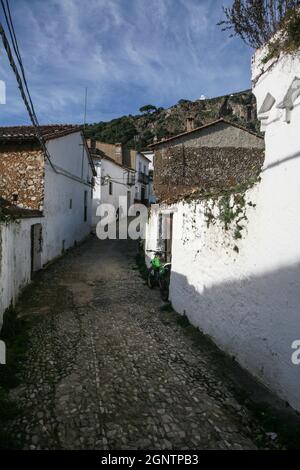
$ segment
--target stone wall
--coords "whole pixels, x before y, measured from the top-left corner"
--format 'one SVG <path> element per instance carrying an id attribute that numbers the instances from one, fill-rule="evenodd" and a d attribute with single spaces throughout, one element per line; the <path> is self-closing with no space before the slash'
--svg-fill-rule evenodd
<path id="1" fill-rule="evenodd" d="M 162 150 L 156 150 L 155 157 L 154 190 L 156 195 L 160 201 L 175 202 L 192 193 L 204 191 L 205 192 L 215 192 L 228 189 L 237 185 L 245 185 L 249 182 L 256 180 L 260 172 L 263 163 L 264 153 L 262 149 L 254 149 L 227 147 L 223 148 L 203 147 L 187 147 L 182 145 L 179 145 Z"/>
<path id="2" fill-rule="evenodd" d="M 22 149 L 19 149 L 17 144 L 11 144 L 1 145 L 0 152 L 0 196 L 11 202 L 15 202 L 18 206 L 30 209 L 42 210 L 43 206 L 44 190 L 44 158 L 42 152 L 38 149 L 30 144 L 26 144 L 22 143 Z"/>

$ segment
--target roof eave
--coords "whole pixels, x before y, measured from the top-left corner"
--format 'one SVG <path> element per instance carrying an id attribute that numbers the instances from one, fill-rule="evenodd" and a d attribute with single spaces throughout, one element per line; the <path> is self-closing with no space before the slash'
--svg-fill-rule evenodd
<path id="1" fill-rule="evenodd" d="M 168 142 L 175 140 L 179 138 L 191 135 L 196 132 L 203 130 L 218 124 L 220 123 L 224 123 L 240 129 L 253 135 L 258 138 L 262 139 L 263 140 L 264 138 L 258 134 L 246 128 L 223 118 L 217 120 L 207 124 L 199 127 L 187 132 L 184 132 L 175 136 L 173 136 L 167 139 L 148 145 L 148 149 L 153 149 Z"/>

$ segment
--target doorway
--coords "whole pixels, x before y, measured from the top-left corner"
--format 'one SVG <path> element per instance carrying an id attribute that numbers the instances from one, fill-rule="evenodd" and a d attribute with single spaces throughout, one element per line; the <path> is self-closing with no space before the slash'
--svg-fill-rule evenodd
<path id="1" fill-rule="evenodd" d="M 127 214 L 128 216 L 129 209 L 131 205 L 131 191 L 127 191 Z"/>
<path id="2" fill-rule="evenodd" d="M 145 187 L 143 186 L 141 186 L 141 203 L 144 204 L 145 204 Z"/>
<path id="3" fill-rule="evenodd" d="M 42 248 L 42 225 L 40 224 L 35 224 L 31 226 L 31 277 L 32 277 L 34 273 L 42 268 L 42 262 L 41 258 Z"/>
<path id="4" fill-rule="evenodd" d="M 173 213 L 159 213 L 158 228 L 158 251 L 163 251 L 164 257 L 165 262 L 171 262 L 172 256 L 172 249 L 173 227 Z"/>

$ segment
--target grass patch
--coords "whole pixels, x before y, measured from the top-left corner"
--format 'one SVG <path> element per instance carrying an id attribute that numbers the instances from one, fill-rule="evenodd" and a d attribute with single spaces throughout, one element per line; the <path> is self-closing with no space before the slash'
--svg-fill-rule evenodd
<path id="1" fill-rule="evenodd" d="M 16 310 L 11 307 L 6 310 L 3 319 L 3 324 L 0 335 L 0 339 L 5 342 L 6 348 L 6 364 L 0 366 L 0 422 L 6 422 L 11 419 L 15 418 L 18 414 L 18 410 L 17 406 L 9 397 L 9 390 L 20 384 L 20 373 L 23 361 L 26 353 L 28 342 L 28 323 L 17 318 Z M 13 437 L 8 435 L 1 427 L 0 432 L 0 449 L 18 448 L 20 446 Z"/>
<path id="2" fill-rule="evenodd" d="M 174 310 L 172 306 L 171 302 L 168 302 L 164 303 L 164 304 L 160 306 L 159 310 L 163 312 L 174 312 Z"/>
<path id="3" fill-rule="evenodd" d="M 186 315 L 177 315 L 176 318 L 176 323 L 182 327 L 185 328 L 190 327 L 191 325 Z"/>
<path id="4" fill-rule="evenodd" d="M 290 414 L 281 412 L 273 408 L 267 403 L 259 402 L 261 403 L 254 403 L 246 392 L 240 391 L 241 396 L 238 399 L 239 403 L 245 405 L 251 412 L 253 416 L 260 424 L 265 431 L 266 435 L 259 435 L 255 436 L 256 443 L 258 447 L 263 447 L 270 442 L 267 437 L 268 433 L 274 433 L 278 435 L 273 442 L 274 448 L 281 450 L 300 450 L 300 416 L 295 415 L 291 416 Z"/>

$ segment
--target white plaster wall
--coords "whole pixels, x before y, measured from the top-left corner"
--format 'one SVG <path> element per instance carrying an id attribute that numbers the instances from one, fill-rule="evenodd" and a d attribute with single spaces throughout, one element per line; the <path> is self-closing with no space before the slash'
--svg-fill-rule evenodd
<path id="1" fill-rule="evenodd" d="M 142 154 L 149 160 L 148 169 L 149 171 L 153 171 L 154 169 L 154 151 L 146 151 Z"/>
<path id="2" fill-rule="evenodd" d="M 109 185 L 107 184 L 102 185 L 102 195 L 101 202 L 113 204 L 117 210 L 119 206 L 119 196 L 127 196 L 128 190 L 130 193 L 130 202 L 133 203 L 133 187 L 127 185 L 128 172 L 125 168 L 118 165 L 108 160 L 104 159 L 102 161 L 102 177 L 109 176 L 113 186 L 113 193 L 111 196 L 109 193 Z"/>
<path id="3" fill-rule="evenodd" d="M 150 267 L 150 262 L 154 255 L 153 251 L 158 250 L 158 226 L 159 210 L 155 210 L 156 206 L 151 206 L 151 210 L 150 214 L 151 214 L 146 225 L 145 234 L 145 261 L 148 268 Z"/>
<path id="4" fill-rule="evenodd" d="M 134 186 L 127 186 L 128 176 L 128 170 L 125 168 L 107 159 L 103 158 L 97 169 L 97 175 L 93 196 L 93 225 L 95 226 L 100 219 L 96 214 L 97 207 L 101 204 L 112 204 L 116 210 L 119 208 L 119 197 L 130 197 L 130 205 L 134 204 Z M 112 181 L 112 194 L 109 194 L 109 186 L 108 181 Z"/>
<path id="5" fill-rule="evenodd" d="M 139 175 L 139 171 L 146 174 L 147 176 L 149 173 L 149 160 L 145 156 L 140 153 L 137 153 L 136 158 L 136 164 L 135 168 L 136 172 L 135 195 L 135 199 L 139 201 L 140 199 L 141 201 L 141 189 L 143 185 L 145 188 L 145 198 L 147 199 L 149 196 L 149 186 L 147 183 L 146 185 L 139 182 L 138 179 Z"/>
<path id="6" fill-rule="evenodd" d="M 0 224 L 0 330 L 2 324 L 3 314 L 10 304 L 16 301 L 21 289 L 27 285 L 30 281 L 31 273 L 31 225 L 43 222 L 43 218 L 32 218 L 30 219 L 21 219 L 18 223 Z"/>
<path id="7" fill-rule="evenodd" d="M 172 272 L 170 290 L 170 299 L 176 311 L 186 314 L 191 322 L 213 338 L 222 349 L 234 356 L 240 364 L 296 409 L 300 410 L 300 366 L 292 365 L 292 341 L 300 339 L 300 148 L 300 98 L 293 109 L 290 125 L 284 121 L 284 112 L 275 107 L 270 112 L 266 129 L 266 155 L 261 182 L 247 193 L 248 201 L 255 203 L 256 207 L 247 207 L 248 223 L 242 239 L 238 242 L 239 254 L 233 250 L 234 242 L 231 233 L 226 233 L 219 223 L 206 227 L 203 204 L 177 204 L 173 220 Z M 300 62 L 299 57 L 293 60 L 284 58 L 257 82 L 254 91 L 260 108 L 267 92 L 271 92 L 277 103 L 282 99 L 295 75 L 300 76 Z M 158 228 L 150 221 L 148 237 L 155 239 Z"/>
<path id="8" fill-rule="evenodd" d="M 101 201 L 102 188 L 101 181 L 102 168 L 101 167 L 101 162 L 99 159 L 95 160 L 94 159 L 95 170 L 96 168 L 97 175 L 94 180 L 95 182 L 93 190 L 92 211 L 92 226 L 95 227 L 99 219 L 99 217 L 95 214 L 97 213 L 97 209 Z"/>
<path id="9" fill-rule="evenodd" d="M 68 172 L 70 176 L 56 174 L 47 161 L 45 167 L 45 190 L 44 209 L 42 262 L 44 264 L 61 254 L 63 246 L 63 239 L 65 249 L 72 247 L 75 242 L 80 242 L 90 233 L 92 218 L 92 188 L 89 183 L 92 177 L 92 172 L 80 132 L 48 141 L 47 146 L 53 162 L 56 166 Z M 84 194 L 87 190 L 87 220 L 84 222 Z M 72 200 L 72 207 L 70 207 L 70 200 Z"/>

